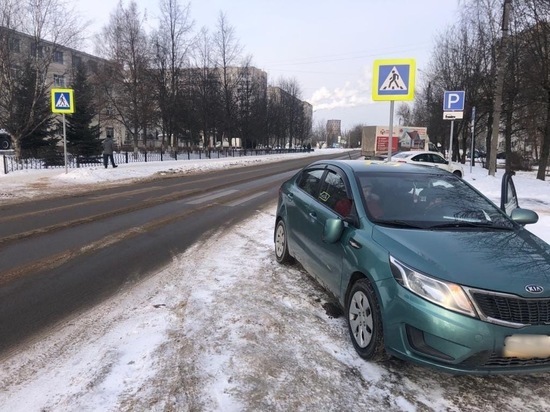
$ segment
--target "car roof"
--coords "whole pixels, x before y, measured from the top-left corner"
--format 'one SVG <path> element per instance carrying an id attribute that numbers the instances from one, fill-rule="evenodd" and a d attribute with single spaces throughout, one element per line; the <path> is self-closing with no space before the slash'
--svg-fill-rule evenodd
<path id="1" fill-rule="evenodd" d="M 432 151 L 424 151 L 413 150 L 409 151 L 403 152 L 398 152 L 401 154 L 405 154 L 409 156 L 420 154 L 434 154 L 441 155 L 441 153 Z"/>
<path id="2" fill-rule="evenodd" d="M 438 168 L 421 165 L 399 162 L 393 162 L 370 160 L 321 160 L 313 163 L 309 166 L 320 165 L 333 165 L 349 171 L 364 173 L 414 173 L 447 175 L 449 172 Z"/>

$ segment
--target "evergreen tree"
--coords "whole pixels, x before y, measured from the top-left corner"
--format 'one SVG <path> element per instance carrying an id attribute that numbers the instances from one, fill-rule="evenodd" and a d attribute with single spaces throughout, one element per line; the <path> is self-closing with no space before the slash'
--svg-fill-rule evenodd
<path id="1" fill-rule="evenodd" d="M 58 140 L 48 138 L 53 121 L 49 98 L 45 88 L 39 88 L 40 80 L 37 70 L 28 62 L 23 69 L 17 85 L 17 91 L 14 95 L 14 114 L 12 121 L 17 124 L 27 124 L 26 132 L 21 135 L 21 141 L 20 146 L 26 156 L 39 157 L 43 148 L 55 146 Z"/>
<path id="2" fill-rule="evenodd" d="M 87 159 L 101 154 L 100 125 L 91 125 L 98 112 L 94 103 L 94 90 L 91 84 L 89 83 L 85 66 L 81 64 L 76 69 L 73 85 L 75 104 L 75 112 L 66 116 L 66 127 L 67 149 L 70 153 Z"/>

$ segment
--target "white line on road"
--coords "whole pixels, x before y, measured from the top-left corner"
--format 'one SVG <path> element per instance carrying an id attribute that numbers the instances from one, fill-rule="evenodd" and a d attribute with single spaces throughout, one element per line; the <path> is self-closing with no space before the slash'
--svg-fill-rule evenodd
<path id="1" fill-rule="evenodd" d="M 186 204 L 198 204 L 202 203 L 221 197 L 237 192 L 237 190 L 227 190 L 215 193 L 214 193 L 207 196 L 203 196 L 190 201 L 185 201 Z"/>
<path id="2" fill-rule="evenodd" d="M 263 192 L 259 192 L 244 198 L 238 199 L 232 202 L 227 203 L 224 205 L 231 207 L 237 206 L 248 201 L 263 195 L 264 194 L 268 192 L 264 191 Z"/>

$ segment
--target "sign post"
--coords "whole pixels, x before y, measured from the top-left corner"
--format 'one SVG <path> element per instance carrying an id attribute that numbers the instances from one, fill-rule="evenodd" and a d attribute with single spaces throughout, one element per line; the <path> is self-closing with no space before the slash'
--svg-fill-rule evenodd
<path id="1" fill-rule="evenodd" d="M 62 114 L 63 124 L 64 157 L 65 169 L 65 173 L 68 173 L 67 166 L 67 153 L 66 130 L 65 113 L 71 114 L 74 113 L 75 109 L 73 91 L 72 89 L 51 89 L 51 108 L 52 112 L 58 114 Z"/>
<path id="2" fill-rule="evenodd" d="M 471 130 L 471 145 L 470 154 L 471 158 L 470 165 L 470 173 L 472 173 L 472 168 L 474 164 L 475 154 L 474 149 L 475 151 L 475 110 L 476 112 L 475 105 L 472 109 Z"/>
<path id="3" fill-rule="evenodd" d="M 388 146 L 388 160 L 391 160 L 392 153 L 393 135 L 394 101 L 406 101 L 414 99 L 415 76 L 416 68 L 414 59 L 390 59 L 388 60 L 375 60 L 373 73 L 372 98 L 375 101 L 390 101 L 389 139 Z"/>
<path id="4" fill-rule="evenodd" d="M 446 120 L 451 120 L 450 138 L 448 159 L 450 163 L 452 160 L 452 155 L 454 127 L 454 119 L 463 119 L 463 114 L 465 98 L 465 91 L 444 91 L 443 108 L 444 114 L 443 118 Z"/>

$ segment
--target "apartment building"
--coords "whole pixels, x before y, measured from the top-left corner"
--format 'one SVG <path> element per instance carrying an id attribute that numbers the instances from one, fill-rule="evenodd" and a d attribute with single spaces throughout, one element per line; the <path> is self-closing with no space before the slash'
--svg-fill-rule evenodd
<path id="1" fill-rule="evenodd" d="M 100 67 L 110 62 L 81 51 L 44 40 L 4 27 L 0 27 L 0 73 L 6 81 L 18 78 L 18 72 L 31 60 L 43 77 L 42 80 L 48 89 L 70 87 L 73 81 L 76 70 L 79 64 L 84 64 L 92 79 Z M 96 122 L 100 124 L 102 138 L 108 135 L 122 137 L 122 131 L 115 121 L 113 111 L 99 100 L 97 105 L 99 112 Z M 75 95 L 75 107 L 78 108 L 78 96 Z M 0 122 L 3 117 L 0 112 Z"/>

